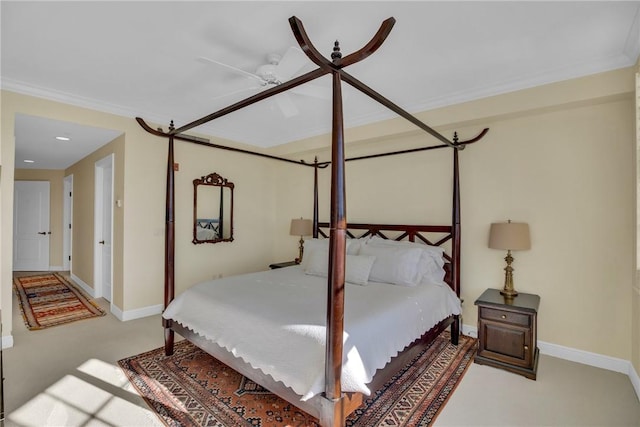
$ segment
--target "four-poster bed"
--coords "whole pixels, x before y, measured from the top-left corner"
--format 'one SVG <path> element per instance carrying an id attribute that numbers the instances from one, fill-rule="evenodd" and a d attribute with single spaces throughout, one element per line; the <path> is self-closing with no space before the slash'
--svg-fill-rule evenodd
<path id="1" fill-rule="evenodd" d="M 345 417 L 362 404 L 366 391 L 372 392 L 383 385 L 398 369 L 411 360 L 430 340 L 451 325 L 452 342 L 456 343 L 459 334 L 459 305 L 451 303 L 451 295 L 458 303 L 460 294 L 460 191 L 459 191 L 458 151 L 483 137 L 488 129 L 472 140 L 459 142 L 455 136 L 452 142 L 343 70 L 344 68 L 368 57 L 381 46 L 396 21 L 391 17 L 383 22 L 377 33 L 361 50 L 342 58 L 339 45 L 336 41 L 330 60 L 324 58 L 311 43 L 300 20 L 295 17 L 289 19 L 292 30 L 302 50 L 319 68 L 176 129 L 171 125 L 167 133 L 150 127 L 140 118 L 136 119 L 144 129 L 155 135 L 168 137 L 166 239 L 165 240 L 165 312 L 162 320 L 165 328 L 165 352 L 171 354 L 173 349 L 175 331 L 246 376 L 320 419 L 322 427 L 343 425 Z M 189 305 L 185 300 L 192 298 L 198 304 L 206 292 L 214 292 L 213 299 L 220 297 L 215 291 L 205 290 L 200 284 L 191 289 L 204 293 L 191 297 L 185 292 L 176 299 L 174 294 L 174 248 L 175 248 L 174 139 L 280 160 L 314 168 L 314 237 L 327 237 L 325 263 L 329 264 L 323 277 L 326 278 L 326 313 L 322 322 L 313 319 L 311 325 L 321 326 L 321 338 L 315 336 L 313 341 L 320 341 L 324 350 L 324 371 L 318 382 L 316 377 L 307 395 L 304 386 L 294 384 L 299 378 L 290 378 L 289 385 L 272 366 L 257 366 L 254 360 L 249 360 L 240 343 L 216 342 L 208 337 L 219 332 L 195 330 L 196 317 L 209 310 L 177 309 Z M 450 147 L 453 151 L 453 204 L 451 225 L 384 225 L 384 224 L 348 224 L 346 218 L 344 162 L 422 150 Z M 327 74 L 333 75 L 332 148 L 331 161 L 313 164 L 203 142 L 202 140 L 182 134 L 195 127 Z M 351 292 L 365 298 L 364 294 L 380 292 L 369 304 L 394 299 L 387 294 L 392 287 L 396 293 L 442 292 L 443 308 L 441 314 L 424 322 L 419 333 L 405 342 L 398 343 L 372 365 L 357 366 L 367 373 L 364 376 L 366 384 L 343 387 L 343 378 L 351 378 L 349 370 L 351 340 L 361 340 L 364 347 L 371 337 L 367 340 L 367 328 L 361 328 L 362 336 L 355 332 L 355 325 L 371 320 L 359 320 L 348 309 L 360 300 L 354 297 L 345 304 L 345 292 Z M 374 236 L 386 238 L 390 232 L 394 240 L 406 239 L 411 247 L 402 248 L 403 252 L 424 260 L 427 245 L 439 246 L 450 241 L 451 255 L 444 254 L 447 286 L 436 281 L 423 286 L 414 283 L 398 291 L 403 287 L 383 285 L 348 287 L 349 265 L 346 260 L 354 255 L 347 253 L 347 238 Z M 341 82 L 344 81 L 441 141 L 441 145 L 348 159 L 345 158 Z M 318 217 L 318 169 L 331 164 L 331 209 L 329 222 L 321 223 Z M 302 272 L 302 266 L 270 271 L 271 275 L 283 275 L 273 287 L 282 287 L 289 280 L 286 275 Z M 291 318 L 278 318 L 277 326 L 289 328 Z M 443 235 L 433 243 L 424 233 L 439 233 Z M 228 279 L 232 288 L 243 286 L 235 278 Z M 297 276 L 299 283 L 314 280 L 310 276 Z M 415 328 L 420 316 L 409 321 L 407 328 Z M 371 272 L 376 256 L 369 256 Z M 393 323 L 400 315 L 384 320 Z M 408 311 L 401 306 L 395 308 L 397 312 Z M 236 305 L 232 311 L 240 311 L 242 304 Z M 288 288 L 290 294 L 298 291 L 297 288 Z M 262 290 L 263 299 L 271 295 Z M 385 252 L 373 252 L 383 257 Z M 312 333 L 307 330 L 302 335 L 307 336 Z"/>

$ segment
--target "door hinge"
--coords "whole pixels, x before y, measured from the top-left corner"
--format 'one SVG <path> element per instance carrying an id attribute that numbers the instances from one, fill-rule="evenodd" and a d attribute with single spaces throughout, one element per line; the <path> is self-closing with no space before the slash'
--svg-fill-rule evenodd
<path id="1" fill-rule="evenodd" d="M 69 230 L 70 229 L 72 228 L 72 227 L 70 223 L 68 225 Z"/>
<path id="2" fill-rule="evenodd" d="M 68 257 L 69 261 L 71 261 L 71 256 Z"/>
<path id="3" fill-rule="evenodd" d="M 72 197 L 72 192 L 69 192 L 69 197 Z"/>

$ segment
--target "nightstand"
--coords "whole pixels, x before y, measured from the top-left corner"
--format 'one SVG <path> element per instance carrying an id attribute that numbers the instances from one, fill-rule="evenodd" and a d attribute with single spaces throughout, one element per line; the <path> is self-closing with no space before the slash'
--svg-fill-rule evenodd
<path id="1" fill-rule="evenodd" d="M 538 362 L 537 333 L 537 314 L 540 302 L 540 296 L 532 294 L 520 293 L 514 298 L 506 298 L 496 289 L 488 289 L 474 302 L 478 307 L 478 349 L 475 359 L 475 363 L 501 368 L 526 377 L 535 380 Z"/>
<path id="2" fill-rule="evenodd" d="M 286 262 L 285 262 L 270 264 L 269 267 L 271 269 L 275 269 L 293 266 L 298 265 L 295 261 L 288 261 Z"/>

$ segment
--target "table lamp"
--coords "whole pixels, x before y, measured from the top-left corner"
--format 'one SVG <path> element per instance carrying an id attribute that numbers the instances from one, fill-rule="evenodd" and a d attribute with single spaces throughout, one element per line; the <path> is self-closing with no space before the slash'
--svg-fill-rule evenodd
<path id="1" fill-rule="evenodd" d="M 290 227 L 290 235 L 295 236 L 300 236 L 299 245 L 299 257 L 295 259 L 295 262 L 299 264 L 302 260 L 304 248 L 304 241 L 303 236 L 308 236 L 313 234 L 313 228 L 312 221 L 309 219 L 298 218 L 300 219 L 292 219 Z"/>
<path id="2" fill-rule="evenodd" d="M 516 297 L 519 293 L 514 289 L 513 280 L 513 269 L 511 265 L 514 259 L 511 254 L 511 250 L 528 250 L 531 246 L 530 240 L 529 227 L 527 223 L 515 223 L 510 220 L 505 223 L 492 223 L 490 228 L 488 248 L 507 250 L 505 273 L 505 281 L 504 288 L 500 293 L 508 298 Z"/>

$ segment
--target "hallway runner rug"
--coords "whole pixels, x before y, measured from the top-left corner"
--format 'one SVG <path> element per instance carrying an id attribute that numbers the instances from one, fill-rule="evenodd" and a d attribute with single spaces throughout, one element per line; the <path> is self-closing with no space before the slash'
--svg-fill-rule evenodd
<path id="1" fill-rule="evenodd" d="M 106 314 L 97 304 L 81 290 L 57 273 L 49 273 L 30 276 L 14 277 L 14 289 L 18 297 L 20 307 L 26 327 L 31 330 L 37 330 L 85 319 L 102 316 Z"/>
<path id="2" fill-rule="evenodd" d="M 165 356 L 163 347 L 118 361 L 124 372 L 152 409 L 167 426 L 277 427 L 292 426 L 319 426 L 317 420 L 291 404 L 281 399 L 212 357 L 184 339 L 176 344 L 173 356 Z M 426 426 L 430 425 L 455 389 L 472 360 L 476 350 L 476 339 L 460 335 L 459 346 L 450 344 L 448 332 L 444 332 L 428 347 L 401 370 L 378 392 L 366 399 L 365 404 L 350 415 L 346 423 L 348 427 L 417 426 Z"/>

